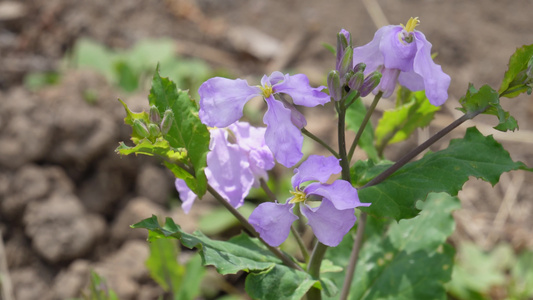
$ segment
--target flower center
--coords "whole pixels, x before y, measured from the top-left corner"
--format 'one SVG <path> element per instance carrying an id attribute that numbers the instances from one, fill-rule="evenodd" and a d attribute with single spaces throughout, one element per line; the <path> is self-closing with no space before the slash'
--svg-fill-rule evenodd
<path id="1" fill-rule="evenodd" d="M 400 24 L 404 29 L 405 31 L 409 32 L 413 32 L 416 26 L 418 26 L 420 22 L 420 21 L 417 16 L 416 18 L 411 17 L 408 21 L 406 25 Z"/>
<path id="2" fill-rule="evenodd" d="M 270 97 L 272 94 L 273 93 L 272 86 L 271 86 L 267 84 L 268 85 L 263 86 L 259 86 L 263 93 L 263 96 L 266 98 Z"/>
<path id="3" fill-rule="evenodd" d="M 406 44 L 404 43 L 410 44 L 413 40 L 413 34 L 412 34 L 416 26 L 418 26 L 420 22 L 418 18 L 419 17 L 412 18 L 412 17 L 408 20 L 407 25 L 399 24 L 405 29 L 398 34 L 398 39 L 399 39 L 401 43 Z"/>
<path id="4" fill-rule="evenodd" d="M 298 188 L 294 191 L 290 191 L 291 194 L 295 196 L 288 202 L 291 203 L 295 203 L 304 202 L 306 199 L 306 195 L 302 190 L 301 192 Z"/>

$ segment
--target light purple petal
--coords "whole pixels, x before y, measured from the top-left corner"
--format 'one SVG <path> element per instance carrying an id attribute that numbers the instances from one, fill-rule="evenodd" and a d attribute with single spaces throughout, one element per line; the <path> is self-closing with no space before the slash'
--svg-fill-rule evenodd
<path id="1" fill-rule="evenodd" d="M 260 87 L 250 86 L 245 80 L 239 79 L 232 80 L 220 77 L 215 77 L 208 80 L 201 85 L 199 89 L 200 101 L 200 106 L 199 117 L 204 124 L 214 127 L 226 127 L 241 118 L 243 114 L 243 108 L 247 101 L 262 93 Z"/>
<path id="2" fill-rule="evenodd" d="M 268 110 L 264 116 L 263 120 L 267 127 L 265 135 L 265 139 L 266 143 L 274 155 L 278 162 L 287 167 L 292 167 L 302 158 L 303 154 L 301 150 L 303 143 L 303 136 L 298 128 L 291 122 L 291 111 L 285 107 L 281 102 L 276 100 L 272 96 L 266 99 Z"/>
<path id="3" fill-rule="evenodd" d="M 382 72 L 382 76 L 379 84 L 373 92 L 377 94 L 377 91 L 382 91 L 383 93 L 383 98 L 387 98 L 391 96 L 393 93 L 395 89 L 397 84 L 400 71 L 399 69 L 392 69 L 384 68 L 380 71 Z"/>
<path id="4" fill-rule="evenodd" d="M 414 35 L 418 51 L 417 51 L 414 62 L 414 71 L 424 79 L 425 93 L 431 104 L 438 106 L 442 105 L 448 99 L 448 89 L 452 78 L 443 72 L 441 66 L 434 63 L 431 57 L 431 49 L 432 45 L 426 39 L 422 32 L 415 31 Z"/>
<path id="5" fill-rule="evenodd" d="M 255 179 L 254 182 L 253 187 L 259 187 L 259 179 L 263 177 L 264 181 L 268 180 L 268 175 L 267 171 L 273 168 L 275 164 L 274 158 L 272 153 L 265 142 L 265 135 L 266 127 L 258 127 L 250 126 L 250 124 L 245 122 L 236 122 L 228 127 L 234 134 L 237 140 L 237 144 L 241 150 L 247 157 L 250 167 Z"/>
<path id="6" fill-rule="evenodd" d="M 267 85 L 272 86 L 284 80 L 285 80 L 285 75 L 282 73 L 278 71 L 274 71 L 268 78 L 265 74 L 263 77 L 261 81 L 262 86 L 263 86 Z"/>
<path id="7" fill-rule="evenodd" d="M 283 93 L 287 94 L 291 96 L 295 104 L 304 106 L 309 107 L 313 107 L 319 105 L 323 105 L 331 100 L 328 94 L 320 91 L 326 87 L 313 88 L 309 85 L 309 81 L 306 75 L 302 74 L 298 74 L 291 76 L 287 74 L 284 81 L 273 85 L 273 91 L 276 93 Z"/>
<path id="8" fill-rule="evenodd" d="M 191 209 L 192 205 L 197 197 L 195 193 L 191 191 L 183 179 L 176 178 L 175 183 L 176 190 L 178 191 L 180 199 L 182 200 L 182 208 L 185 213 L 189 213 L 190 209 Z"/>
<path id="9" fill-rule="evenodd" d="M 249 222 L 255 229 L 263 240 L 273 247 L 277 247 L 286 240 L 289 234 L 292 223 L 299 218 L 291 212 L 295 204 L 262 203 L 253 211 L 248 220 Z"/>
<path id="10" fill-rule="evenodd" d="M 398 69 L 404 72 L 409 72 L 413 70 L 413 62 L 417 48 L 416 43 L 412 42 L 408 43 L 400 39 L 399 36 L 403 30 L 401 26 L 395 26 L 383 35 L 379 48 L 384 58 L 384 67 L 391 69 Z"/>
<path id="11" fill-rule="evenodd" d="M 362 206 L 370 206 L 370 203 L 361 203 L 359 200 L 357 191 L 348 181 L 342 180 L 337 180 L 330 184 L 325 184 L 315 183 L 311 184 L 304 189 L 304 192 L 308 195 L 318 195 L 330 200 L 337 210 L 351 209 Z"/>
<path id="12" fill-rule="evenodd" d="M 320 242 L 328 246 L 333 247 L 337 246 L 342 240 L 345 234 L 349 232 L 354 225 L 356 220 L 354 209 L 338 210 L 335 207 L 329 200 L 324 199 L 317 209 L 312 209 L 305 205 L 300 205 L 302 214 L 306 216 L 308 220 L 308 225 L 310 225 L 315 235 Z"/>
<path id="13" fill-rule="evenodd" d="M 420 91 L 425 89 L 424 84 L 424 79 L 419 75 L 414 72 L 401 72 L 398 78 L 398 82 L 403 86 L 407 88 L 412 91 Z"/>
<path id="14" fill-rule="evenodd" d="M 283 103 L 284 107 L 290 109 L 291 111 L 291 120 L 294 125 L 300 129 L 304 128 L 307 124 L 305 117 L 302 113 L 297 110 L 295 106 L 289 103 L 282 97 L 281 97 L 280 101 Z"/>
<path id="15" fill-rule="evenodd" d="M 294 169 L 294 174 L 291 180 L 292 185 L 294 188 L 298 187 L 302 183 L 308 181 L 315 180 L 324 183 L 329 179 L 331 175 L 340 173 L 342 169 L 339 163 L 339 159 L 338 159 L 333 156 L 327 157 L 316 155 L 310 155 L 298 168 Z"/>
<path id="16" fill-rule="evenodd" d="M 211 140 L 210 147 L 211 151 L 207 155 L 207 164 L 208 168 L 205 169 L 206 175 L 208 179 L 208 183 L 218 192 L 234 207 L 238 207 L 242 205 L 245 198 L 248 194 L 254 181 L 254 177 L 249 167 L 247 157 L 242 155 L 240 148 L 234 144 L 230 144 L 227 140 L 227 132 L 223 129 L 213 129 L 211 132 Z"/>
<path id="17" fill-rule="evenodd" d="M 376 71 L 379 66 L 383 65 L 384 61 L 383 54 L 379 50 L 380 45 L 383 35 L 394 28 L 396 26 L 390 25 L 381 28 L 376 32 L 372 41 L 365 45 L 354 49 L 353 62 L 354 66 L 361 62 L 366 64 L 364 74 L 367 75 L 374 71 Z"/>

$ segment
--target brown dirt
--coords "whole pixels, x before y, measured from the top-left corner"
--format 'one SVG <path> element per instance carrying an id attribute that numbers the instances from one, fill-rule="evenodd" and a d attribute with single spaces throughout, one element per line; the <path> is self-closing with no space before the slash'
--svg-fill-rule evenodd
<path id="1" fill-rule="evenodd" d="M 169 37 L 176 41 L 177 53 L 205 59 L 216 67 L 224 67 L 238 76 L 257 76 L 280 69 L 307 73 L 313 82 L 321 84 L 334 59 L 321 45 L 322 41 L 333 44 L 339 28 L 348 29 L 356 46 L 369 42 L 378 25 L 405 23 L 410 16 L 420 16 L 420 27 L 438 53 L 437 61 L 452 78 L 449 100 L 432 127 L 419 133 L 421 137 L 446 125 L 454 116 L 458 98 L 465 93 L 468 82 L 498 86 L 510 56 L 516 47 L 533 42 L 533 2 L 526 0 L 439 1 L 423 0 L 379 0 L 377 6 L 371 1 L 303 1 L 206 0 L 124 1 L 26 0 L 28 1 L 0 1 L 0 230 L 16 299 L 62 299 L 77 296 L 88 280 L 88 271 L 93 268 L 105 275 L 123 299 L 156 299 L 162 292 L 150 281 L 142 263 L 148 254 L 143 232 L 131 230 L 127 226 L 152 214 L 181 216 L 191 231 L 200 213 L 209 209 L 208 202 L 197 206 L 190 216 L 185 216 L 177 209 L 169 209 L 168 200 L 176 197 L 171 176 L 157 161 L 146 157 L 118 157 L 114 152 L 118 142 L 128 140 L 129 130 L 123 123 L 123 109 L 116 100 L 120 96 L 137 112 L 146 107 L 146 90 L 130 96 L 109 85 L 103 77 L 92 72 L 67 69 L 60 84 L 33 93 L 22 85 L 23 76 L 33 72 L 59 69 L 61 60 L 80 37 L 90 37 L 112 48 L 127 48 L 146 38 Z M 461 196 L 464 208 L 456 213 L 457 230 L 452 239 L 455 244 L 470 239 L 488 250 L 500 241 L 510 242 L 515 249 L 533 248 L 533 184 L 533 175 L 525 172 L 513 172 L 504 176 L 496 187 L 476 181 L 467 182 Z M 533 139 L 533 96 L 522 96 L 503 104 L 519 121 L 521 131 L 500 135 L 489 127 L 495 123 L 490 117 L 474 121 L 485 134 L 495 134 L 515 158 L 533 167 L 532 143 Z M 324 123 L 327 112 L 309 116 L 310 127 L 326 139 L 330 130 Z M 88 89 L 98 90 L 97 102 L 91 104 L 83 98 Z M 399 146 L 386 153 L 392 158 L 398 157 L 407 146 Z M 458 128 L 451 136 L 458 137 L 464 133 L 464 128 Z M 384 101 L 377 110 L 386 109 L 388 101 Z M 445 141 L 433 148 L 445 147 Z M 408 146 L 418 142 L 411 139 Z"/>

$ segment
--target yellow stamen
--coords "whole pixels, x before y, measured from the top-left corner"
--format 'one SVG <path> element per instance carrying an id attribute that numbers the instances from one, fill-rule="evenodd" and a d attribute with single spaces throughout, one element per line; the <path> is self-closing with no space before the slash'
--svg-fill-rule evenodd
<path id="1" fill-rule="evenodd" d="M 263 93 L 263 96 L 266 98 L 270 97 L 272 94 L 273 93 L 272 86 L 268 85 L 264 86 L 266 87 L 260 86 L 259 86 Z"/>
<path id="2" fill-rule="evenodd" d="M 418 18 L 418 17 L 413 18 L 412 16 L 408 21 L 406 25 L 400 24 L 404 29 L 405 31 L 410 32 L 414 31 L 415 27 L 419 25 L 420 21 Z"/>
<path id="3" fill-rule="evenodd" d="M 291 194 L 295 196 L 288 202 L 291 203 L 296 203 L 305 201 L 306 197 L 306 194 L 298 189 L 294 191 L 290 191 Z"/>

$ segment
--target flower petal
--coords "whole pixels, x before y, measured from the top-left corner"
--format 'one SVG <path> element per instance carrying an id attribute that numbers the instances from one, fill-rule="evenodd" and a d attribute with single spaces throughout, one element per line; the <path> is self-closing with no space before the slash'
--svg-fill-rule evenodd
<path id="1" fill-rule="evenodd" d="M 391 30 L 396 26 L 390 25 L 381 28 L 376 32 L 372 41 L 365 45 L 354 49 L 353 60 L 354 66 L 360 63 L 365 63 L 366 67 L 364 73 L 366 76 L 372 72 L 377 70 L 378 66 L 383 65 L 384 61 L 383 54 L 379 50 L 380 45 L 383 35 Z"/>
<path id="2" fill-rule="evenodd" d="M 425 93 L 431 104 L 438 106 L 442 105 L 448 99 L 448 90 L 451 79 L 447 74 L 443 72 L 441 66 L 434 63 L 431 57 L 431 43 L 427 41 L 423 33 L 415 30 L 414 34 L 417 47 L 417 52 L 414 61 L 414 71 L 422 77 L 424 81 Z"/>
<path id="3" fill-rule="evenodd" d="M 327 157 L 316 155 L 310 155 L 298 168 L 294 169 L 294 174 L 291 180 L 291 182 L 294 188 L 298 187 L 302 183 L 308 181 L 315 180 L 324 183 L 329 179 L 331 175 L 340 173 L 342 169 L 339 163 L 339 159 L 338 159 L 333 156 Z"/>
<path id="4" fill-rule="evenodd" d="M 182 200 L 182 208 L 185 213 L 189 213 L 190 209 L 191 209 L 192 205 L 197 197 L 195 193 L 191 191 L 183 179 L 176 178 L 175 183 L 176 190 L 178 191 L 180 199 Z"/>
<path id="5" fill-rule="evenodd" d="M 323 105 L 331 100 L 328 94 L 320 91 L 326 87 L 313 88 L 309 85 L 309 81 L 306 75 L 302 74 L 298 74 L 291 76 L 287 74 L 285 76 L 285 80 L 274 85 L 273 86 L 273 91 L 276 93 L 283 93 L 287 94 L 291 96 L 295 104 L 304 106 L 309 107 L 313 107 L 319 105 Z"/>
<path id="6" fill-rule="evenodd" d="M 373 92 L 377 94 L 377 91 L 382 91 L 383 93 L 383 98 L 387 98 L 391 96 L 393 93 L 395 89 L 397 84 L 400 71 L 399 69 L 392 69 L 384 68 L 380 71 L 382 72 L 382 76 L 379 85 L 375 88 Z"/>
<path id="7" fill-rule="evenodd" d="M 243 114 L 243 108 L 247 101 L 256 96 L 262 95 L 260 87 L 250 86 L 245 80 L 239 79 L 232 80 L 220 77 L 215 77 L 208 80 L 201 85 L 199 89 L 200 101 L 200 107 L 199 116 L 203 123 L 209 126 L 216 127 L 226 127 L 241 118 Z"/>
<path id="8" fill-rule="evenodd" d="M 407 88 L 411 91 L 420 91 L 425 89 L 424 84 L 424 80 L 421 76 L 414 72 L 401 72 L 398 78 L 398 82 L 403 86 Z"/>
<path id="9" fill-rule="evenodd" d="M 330 184 L 311 184 L 304 189 L 304 192 L 308 195 L 318 195 L 323 197 L 331 201 L 337 210 L 351 209 L 362 206 L 370 206 L 370 203 L 361 203 L 359 200 L 357 191 L 348 181 L 342 180 L 337 180 Z"/>
<path id="10" fill-rule="evenodd" d="M 320 242 L 328 246 L 333 247 L 337 246 L 342 240 L 345 234 L 348 233 L 355 223 L 356 219 L 354 209 L 338 210 L 335 207 L 329 200 L 324 199 L 319 207 L 313 210 L 306 205 L 301 205 L 301 213 L 306 216 L 308 220 L 308 225 L 310 225 L 315 235 Z"/>
<path id="11" fill-rule="evenodd" d="M 379 48 L 384 58 L 384 67 L 391 69 L 398 69 L 404 72 L 408 72 L 413 70 L 413 62 L 417 48 L 414 42 L 409 43 L 402 41 L 399 37 L 402 33 L 403 28 L 400 26 L 394 26 L 393 28 L 385 33 L 380 44 Z"/>
<path id="12" fill-rule="evenodd" d="M 227 140 L 227 131 L 223 129 L 213 129 L 211 132 L 211 140 L 210 147 L 211 151 L 207 155 L 207 167 L 205 171 L 208 178 L 208 183 L 218 192 L 234 207 L 238 207 L 242 205 L 245 198 L 248 194 L 254 181 L 254 177 L 250 169 L 246 156 L 242 155 L 241 149 L 236 144 L 230 144 Z"/>
<path id="13" fill-rule="evenodd" d="M 268 105 L 268 109 L 264 116 L 263 120 L 267 127 L 265 134 L 265 139 L 266 143 L 274 155 L 278 162 L 287 167 L 292 167 L 302 158 L 303 154 L 301 150 L 303 143 L 303 136 L 298 128 L 291 122 L 291 110 L 284 107 L 284 106 L 281 102 L 276 100 L 271 96 L 271 97 L 265 99 Z"/>
<path id="14" fill-rule="evenodd" d="M 273 247 L 277 247 L 286 240 L 289 234 L 292 223 L 299 218 L 291 212 L 295 204 L 262 203 L 253 211 L 248 220 L 249 222 L 255 229 L 263 240 Z"/>

